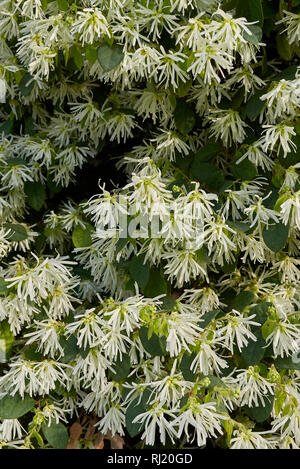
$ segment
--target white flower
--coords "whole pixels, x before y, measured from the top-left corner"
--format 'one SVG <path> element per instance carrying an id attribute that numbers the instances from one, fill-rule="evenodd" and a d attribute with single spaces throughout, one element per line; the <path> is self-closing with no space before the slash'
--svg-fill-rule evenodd
<path id="1" fill-rule="evenodd" d="M 255 314 L 248 317 L 243 317 L 242 314 L 235 310 L 233 310 L 228 314 L 224 318 L 225 325 L 221 328 L 217 328 L 216 335 L 218 337 L 223 341 L 225 347 L 227 347 L 233 354 L 233 347 L 235 342 L 240 352 L 243 347 L 247 345 L 249 340 L 256 341 L 255 335 L 251 332 L 250 325 L 259 326 L 261 324 L 251 320 L 255 317 Z"/>
<path id="2" fill-rule="evenodd" d="M 158 63 L 156 68 L 154 68 L 150 78 L 152 75 L 156 83 L 167 88 L 171 85 L 175 88 L 179 87 L 178 86 L 178 82 L 181 81 L 186 82 L 188 78 L 188 75 L 180 65 L 184 63 L 187 56 L 181 52 L 166 52 L 162 45 L 160 47 L 160 51 L 158 58 L 159 63 Z"/>
<path id="3" fill-rule="evenodd" d="M 107 225 L 110 227 L 116 226 L 119 217 L 123 215 L 127 215 L 128 211 L 127 206 L 127 200 L 125 196 L 121 198 L 115 194 L 111 195 L 106 189 L 105 191 L 105 185 L 102 186 L 104 187 L 100 186 L 101 194 L 93 196 L 89 201 L 81 205 L 84 207 L 84 212 L 91 216 L 92 220 L 97 225 L 104 227 Z"/>
<path id="4" fill-rule="evenodd" d="M 174 161 L 176 153 L 176 151 L 186 156 L 190 150 L 189 146 L 175 131 L 171 130 L 166 130 L 160 129 L 161 133 L 151 140 L 156 146 L 156 158 L 162 158 L 166 160 Z"/>
<path id="5" fill-rule="evenodd" d="M 294 407 L 286 415 L 282 415 L 282 413 L 275 418 L 272 423 L 272 432 L 276 432 L 280 431 L 282 440 L 287 437 L 291 437 L 294 438 L 296 445 L 300 445 L 300 407 Z"/>
<path id="6" fill-rule="evenodd" d="M 200 48 L 194 53 L 195 59 L 189 67 L 187 71 L 192 73 L 195 79 L 199 75 L 204 75 L 203 79 L 205 84 L 210 85 L 213 80 L 220 82 L 221 78 L 225 76 L 224 71 L 230 72 L 232 68 L 233 61 L 233 57 L 226 52 L 222 43 L 212 43 L 208 40 L 203 42 Z"/>
<path id="7" fill-rule="evenodd" d="M 196 356 L 192 362 L 190 368 L 193 373 L 197 373 L 199 372 L 205 375 L 212 374 L 215 372 L 220 373 L 222 369 L 229 367 L 227 363 L 216 351 L 216 347 L 222 345 L 221 341 L 214 337 L 211 341 L 204 334 L 200 339 L 199 346 L 197 343 L 197 352 Z"/>
<path id="8" fill-rule="evenodd" d="M 300 38 L 300 15 L 296 13 L 290 12 L 292 11 L 282 10 L 285 15 L 281 20 L 276 23 L 279 24 L 283 24 L 287 28 L 282 32 L 286 32 L 288 37 L 288 40 L 290 44 L 296 43 L 297 44 L 299 42 Z"/>
<path id="9" fill-rule="evenodd" d="M 4 103 L 6 102 L 6 98 L 7 86 L 6 81 L 4 79 L 0 78 L 0 103 Z"/>
<path id="10" fill-rule="evenodd" d="M 220 213 L 226 220 L 231 215 L 233 220 L 237 220 L 241 219 L 244 211 L 248 204 L 250 204 L 253 202 L 253 198 L 252 193 L 244 190 L 234 190 L 228 189 L 224 191 L 224 195 L 226 195 L 226 200 L 221 210 L 220 209 Z"/>
<path id="11" fill-rule="evenodd" d="M 194 52 L 200 49 L 203 44 L 203 38 L 207 35 L 208 29 L 207 25 L 204 19 L 205 12 L 202 12 L 194 17 L 188 19 L 188 23 L 186 25 L 178 27 L 175 31 L 178 32 L 177 37 L 176 44 L 184 42 L 188 48 L 192 49 Z"/>
<path id="12" fill-rule="evenodd" d="M 246 136 L 245 127 L 247 127 L 247 123 L 243 122 L 238 112 L 232 109 L 223 110 L 217 109 L 219 110 L 212 110 L 210 114 L 206 118 L 207 123 L 211 123 L 211 136 L 222 140 L 225 146 L 230 146 L 234 143 L 242 143 Z"/>
<path id="13" fill-rule="evenodd" d="M 21 439 L 25 431 L 24 429 L 18 420 L 19 419 L 4 419 L 0 425 L 0 439 L 6 442 L 10 442 L 11 440 L 20 439 Z"/>
<path id="14" fill-rule="evenodd" d="M 164 28 L 170 35 L 174 29 L 177 25 L 177 16 L 173 14 L 168 14 L 169 9 L 167 5 L 164 5 L 163 0 L 158 0 L 158 5 L 153 6 L 150 8 L 148 3 L 146 8 L 146 6 L 140 5 L 136 12 L 139 16 L 138 20 L 142 27 L 142 28 L 146 28 L 153 41 L 157 41 L 161 37 L 161 32 Z"/>
<path id="15" fill-rule="evenodd" d="M 250 222 L 252 227 L 257 224 L 260 231 L 263 224 L 268 226 L 271 220 L 277 223 L 279 222 L 278 213 L 275 211 L 264 206 L 263 201 L 268 198 L 270 194 L 269 193 L 266 197 L 262 198 L 256 195 L 255 196 L 255 202 L 248 207 L 244 209 L 244 213 L 249 216 Z"/>
<path id="16" fill-rule="evenodd" d="M 230 442 L 230 449 L 274 449 L 276 442 L 274 438 L 266 438 L 261 435 L 272 435 L 270 431 L 260 432 L 256 432 L 246 428 L 242 430 L 233 430 L 233 437 Z"/>
<path id="17" fill-rule="evenodd" d="M 141 128 L 137 124 L 133 115 L 115 111 L 115 112 L 111 113 L 106 123 L 106 129 L 110 137 L 110 141 L 117 140 L 118 143 L 126 141 L 128 137 L 133 138 L 133 128 Z"/>
<path id="18" fill-rule="evenodd" d="M 83 313 L 75 316 L 75 321 L 67 325 L 66 330 L 66 334 L 74 334 L 77 338 L 77 343 L 79 347 L 87 348 L 87 346 L 92 347 L 104 337 L 103 326 L 103 320 L 95 312 L 96 308 L 92 308 L 87 310 Z"/>
<path id="19" fill-rule="evenodd" d="M 296 226 L 300 231 L 300 190 L 292 195 L 285 201 L 281 204 L 280 213 L 281 214 L 283 223 L 286 225 L 290 222 L 291 226 Z"/>
<path id="20" fill-rule="evenodd" d="M 109 409 L 107 409 L 103 417 L 95 425 L 96 429 L 97 427 L 101 433 L 105 434 L 110 430 L 113 437 L 117 433 L 121 435 L 124 435 L 123 427 L 125 426 L 125 408 L 120 405 L 121 404 L 116 403 L 112 403 Z"/>
<path id="21" fill-rule="evenodd" d="M 246 158 L 256 166 L 258 167 L 261 166 L 263 170 L 264 169 L 271 170 L 274 165 L 275 164 L 273 160 L 269 157 L 261 150 L 259 142 L 256 142 L 255 144 L 249 145 L 247 150 L 242 157 L 241 157 L 236 161 L 236 165 L 240 164 Z"/>
<path id="22" fill-rule="evenodd" d="M 74 34 L 79 33 L 79 37 L 83 46 L 85 42 L 91 44 L 94 42 L 95 38 L 98 39 L 105 35 L 111 37 L 106 18 L 98 8 L 86 8 L 78 12 L 78 19 L 72 24 L 71 31 Z"/>
<path id="23" fill-rule="evenodd" d="M 294 127 L 281 123 L 282 124 L 270 125 L 263 125 L 264 130 L 264 134 L 260 141 L 263 151 L 268 152 L 269 150 L 274 151 L 277 145 L 277 155 L 280 151 L 282 148 L 284 155 L 282 156 L 286 157 L 289 152 L 297 150 L 297 146 L 292 142 L 291 137 L 296 135 L 296 132 L 294 131 Z"/>
<path id="24" fill-rule="evenodd" d="M 240 389 L 240 394 L 239 403 L 241 406 L 246 405 L 250 407 L 255 406 L 259 406 L 261 401 L 262 405 L 265 405 L 265 400 L 269 394 L 274 394 L 274 384 L 269 382 L 259 374 L 257 367 L 250 366 L 247 370 L 238 370 L 236 378 L 236 383 Z"/>
<path id="25" fill-rule="evenodd" d="M 177 360 L 175 360 L 172 367 L 170 374 L 159 380 L 153 381 L 150 383 L 145 383 L 145 386 L 151 386 L 153 389 L 150 399 L 150 403 L 153 402 L 159 401 L 161 405 L 165 404 L 169 407 L 175 407 L 186 392 L 190 390 L 193 385 L 191 382 L 184 380 L 181 373 L 176 373 Z"/>
<path id="26" fill-rule="evenodd" d="M 140 116 L 145 120 L 150 117 L 153 121 L 154 125 L 159 121 L 165 125 L 166 125 L 172 116 L 172 107 L 170 101 L 166 92 L 159 89 L 151 90 L 153 89 L 145 89 L 141 90 L 129 91 L 136 98 L 133 105 L 136 112 Z"/>
<path id="27" fill-rule="evenodd" d="M 190 352 L 189 345 L 194 345 L 196 340 L 199 338 L 199 333 L 201 329 L 198 325 L 199 320 L 199 316 L 194 313 L 187 313 L 185 314 L 174 311 L 168 316 L 168 327 L 167 346 L 166 348 L 169 352 L 171 357 L 179 354 L 182 349 L 184 349 Z"/>
<path id="28" fill-rule="evenodd" d="M 230 88 L 238 86 L 244 88 L 245 92 L 245 96 L 244 100 L 246 103 L 248 95 L 253 93 L 256 89 L 261 87 L 265 85 L 264 80 L 255 75 L 251 65 L 245 63 L 242 67 L 235 69 L 231 72 L 230 77 L 226 82 L 226 86 Z"/>
<path id="29" fill-rule="evenodd" d="M 197 259 L 195 251 L 187 249 L 182 250 L 173 248 L 168 252 L 162 253 L 162 258 L 167 261 L 165 268 L 165 273 L 171 281 L 173 281 L 180 288 L 187 282 L 191 281 L 199 276 L 206 277 L 207 275 L 206 271 L 200 264 Z"/>
<path id="30" fill-rule="evenodd" d="M 11 230 L 5 230 L 5 229 L 1 227 L 0 230 L 0 259 L 1 259 L 7 255 L 11 249 L 11 244 L 9 240 L 9 235 L 11 234 Z"/>
<path id="31" fill-rule="evenodd" d="M 15 276 L 6 278 L 9 288 L 16 286 L 19 299 L 25 300 L 29 299 L 33 301 L 35 300 L 39 302 L 43 299 L 47 298 L 49 294 L 54 294 L 56 288 L 60 285 L 62 286 L 70 282 L 71 276 L 68 266 L 76 263 L 72 261 L 68 261 L 66 257 L 58 256 L 55 258 L 40 259 L 32 253 L 33 256 L 36 262 L 35 266 L 26 263 L 25 259 L 20 257 L 10 264 L 11 273 L 15 273 Z"/>
<path id="32" fill-rule="evenodd" d="M 24 360 L 19 357 L 15 357 L 15 360 L 10 365 L 10 369 L 5 375 L 0 378 L 0 387 L 6 387 L 7 391 L 12 395 L 19 393 L 23 398 L 26 391 L 31 396 L 38 394 L 45 395 L 54 390 L 58 381 L 63 387 L 67 387 L 69 383 L 69 379 L 66 373 L 67 365 L 51 360 L 46 360 L 39 362 L 28 361 Z"/>
<path id="33" fill-rule="evenodd" d="M 234 234 L 234 230 L 228 226 L 225 222 L 224 217 L 220 217 L 215 221 L 211 221 L 208 225 L 205 231 L 205 240 L 207 244 L 208 252 L 208 256 L 212 255 L 212 261 L 223 265 L 224 261 L 229 262 L 233 259 L 233 253 L 236 249 L 236 245 L 234 243 L 230 238 L 230 233 Z"/>
<path id="34" fill-rule="evenodd" d="M 266 94 L 262 95 L 260 99 L 265 102 L 266 100 L 265 113 L 270 122 L 274 122 L 279 117 L 295 116 L 300 106 L 300 93 L 299 88 L 300 80 L 298 79 L 288 81 L 284 79 L 282 79 L 275 85 Z"/>
<path id="35" fill-rule="evenodd" d="M 71 412 L 67 409 L 60 407 L 59 402 L 55 401 L 54 402 L 50 402 L 48 401 L 41 411 L 39 410 L 35 413 L 40 415 L 48 426 L 50 426 L 53 422 L 60 423 L 58 422 L 63 421 L 68 424 L 68 421 L 65 414 Z"/>
<path id="36" fill-rule="evenodd" d="M 204 220 L 210 220 L 213 213 L 214 202 L 218 200 L 217 194 L 207 193 L 202 189 L 200 189 L 200 183 L 195 183 L 195 188 L 186 195 L 180 194 L 176 200 L 176 204 L 180 207 L 184 214 L 186 218 L 190 217 L 195 220 L 202 222 Z"/>
<path id="37" fill-rule="evenodd" d="M 184 433 L 188 442 L 191 441 L 192 443 L 197 436 L 197 446 L 204 446 L 208 437 L 217 437 L 217 434 L 222 434 L 223 432 L 220 422 L 220 419 L 225 420 L 227 417 L 217 412 L 215 402 L 204 403 L 200 403 L 192 398 L 190 398 L 187 405 L 187 409 L 184 408 L 175 419 L 172 423 L 172 427 L 178 428 L 179 426 L 177 435 L 179 439 Z M 190 427 L 193 427 L 193 433 L 190 432 Z"/>
<path id="38" fill-rule="evenodd" d="M 132 211 L 133 209 L 136 215 L 139 211 L 142 214 L 149 214 L 150 221 L 156 214 L 161 219 L 169 215 L 169 210 L 168 206 L 172 196 L 172 192 L 166 189 L 166 185 L 160 175 L 146 176 L 141 177 L 133 173 L 132 178 L 132 182 L 125 186 L 124 191 L 131 188 L 132 192 L 128 198 Z"/>
<path id="39" fill-rule="evenodd" d="M 72 378 L 81 383 L 85 386 L 90 386 L 92 390 L 97 394 L 99 394 L 99 389 L 101 389 L 105 386 L 107 382 L 106 371 L 108 369 L 113 371 L 113 368 L 111 364 L 111 360 L 105 357 L 103 353 L 102 347 L 100 344 L 99 346 L 90 348 L 87 354 L 84 358 L 82 356 L 78 356 L 72 372 L 73 374 Z M 95 407 L 91 408 L 86 404 L 84 404 L 86 409 L 93 411 Z M 93 398 L 93 405 L 96 405 L 96 401 Z"/>
<path id="40" fill-rule="evenodd" d="M 70 200 L 66 201 L 68 202 L 63 203 L 60 213 L 59 217 L 63 226 L 67 231 L 71 231 L 74 228 L 79 225 L 83 228 L 87 228 L 84 222 L 82 221 L 82 217 L 80 209 L 72 204 Z"/>
<path id="41" fill-rule="evenodd" d="M 103 311 L 105 318 L 106 323 L 113 329 L 125 329 L 128 335 L 137 327 L 139 326 L 139 322 L 140 310 L 144 305 L 144 301 L 138 296 L 134 297 L 131 297 L 126 300 L 120 304 L 116 303 L 109 304 Z"/>
<path id="42" fill-rule="evenodd" d="M 133 423 L 139 423 L 144 425 L 144 431 L 141 437 L 143 439 L 145 439 L 146 444 L 153 446 L 155 442 L 156 436 L 156 431 L 159 430 L 160 440 L 163 445 L 166 441 L 166 434 L 170 437 L 171 441 L 174 441 L 174 437 L 178 434 L 170 424 L 166 417 L 175 418 L 174 411 L 165 409 L 160 402 L 158 402 L 151 405 L 148 411 L 142 413 L 133 419 Z"/>
<path id="43" fill-rule="evenodd" d="M 64 329 L 64 324 L 56 321 L 51 320 L 37 321 L 35 319 L 34 323 L 36 331 L 24 335 L 25 338 L 29 338 L 26 343 L 29 344 L 36 342 L 39 342 L 38 351 L 43 350 L 45 355 L 49 354 L 53 359 L 57 351 L 61 355 L 65 354 L 64 353 L 63 349 L 59 342 L 60 337 L 60 333 L 63 333 Z"/>
<path id="44" fill-rule="evenodd" d="M 274 272 L 278 272 L 278 271 L 282 273 L 281 282 L 284 283 L 288 282 L 289 283 L 293 284 L 293 283 L 297 284 L 300 280 L 300 270 L 298 266 L 300 265 L 300 259 L 297 259 L 289 256 L 285 256 L 284 259 L 273 264 Z"/>
<path id="45" fill-rule="evenodd" d="M 104 337 L 98 342 L 103 344 L 103 349 L 107 358 L 114 360 L 121 356 L 127 352 L 126 347 L 133 344 L 133 342 L 127 335 L 125 330 L 115 327 L 117 328 L 112 328 L 108 329 Z"/>
<path id="46" fill-rule="evenodd" d="M 290 356 L 293 352 L 297 352 L 299 349 L 299 325 L 295 325 L 291 323 L 286 320 L 282 320 L 278 319 L 275 324 L 272 332 L 267 336 L 266 340 L 267 346 L 272 345 L 274 354 L 276 357 L 279 356 L 283 357 L 286 355 Z"/>
<path id="47" fill-rule="evenodd" d="M 195 305 L 199 311 L 201 316 L 205 314 L 206 312 L 211 311 L 218 308 L 218 307 L 224 305 L 221 303 L 217 294 L 212 288 L 208 287 L 204 287 L 200 289 L 185 290 L 183 294 L 179 299 L 184 299 L 190 303 Z"/>

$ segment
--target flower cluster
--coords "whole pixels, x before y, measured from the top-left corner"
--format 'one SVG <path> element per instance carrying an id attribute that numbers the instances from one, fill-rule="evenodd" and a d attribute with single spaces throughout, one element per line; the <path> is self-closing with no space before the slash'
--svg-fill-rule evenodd
<path id="1" fill-rule="evenodd" d="M 299 65 L 300 1 L 281 1 L 257 0 L 230 1 L 200 0 L 87 0 L 79 1 L 0 0 L 0 448 L 99 447 L 105 438 L 123 445 L 139 436 L 141 447 L 158 445 L 200 447 L 213 444 L 222 448 L 243 449 L 300 448 L 300 269 L 299 251 L 300 225 L 300 70 Z M 48 436 L 58 430 L 60 442 Z"/>

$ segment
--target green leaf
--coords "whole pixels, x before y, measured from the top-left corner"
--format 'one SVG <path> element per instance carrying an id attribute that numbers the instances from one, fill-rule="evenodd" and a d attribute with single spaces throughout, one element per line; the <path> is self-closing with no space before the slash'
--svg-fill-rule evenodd
<path id="1" fill-rule="evenodd" d="M 187 352 L 185 352 L 182 357 L 182 359 L 180 365 L 180 369 L 182 373 L 185 380 L 190 381 L 195 381 L 196 377 L 196 374 L 191 371 L 191 365 L 196 356 L 196 354 L 194 351 L 191 355 Z"/>
<path id="2" fill-rule="evenodd" d="M 264 101 L 259 98 L 265 94 L 265 90 L 259 90 L 250 98 L 246 105 L 246 116 L 252 121 L 253 121 L 259 116 L 265 105 L 265 101 Z"/>
<path id="3" fill-rule="evenodd" d="M 239 163 L 233 162 L 230 164 L 230 168 L 232 175 L 238 179 L 245 180 L 251 180 L 257 176 L 258 175 L 257 168 L 254 164 L 247 159 L 245 159 Z"/>
<path id="4" fill-rule="evenodd" d="M 149 279 L 144 289 L 143 290 L 145 296 L 149 298 L 152 298 L 162 294 L 166 294 L 167 292 L 167 284 L 164 277 L 160 272 L 158 269 L 152 268 L 150 270 Z"/>
<path id="5" fill-rule="evenodd" d="M 30 347 L 22 351 L 22 355 L 25 360 L 36 361 L 36 362 L 41 360 L 43 358 L 43 354 L 35 349 L 34 347 Z"/>
<path id="6" fill-rule="evenodd" d="M 299 370 L 300 372 L 300 349 L 298 355 L 297 353 L 289 357 L 282 358 L 280 357 L 276 358 L 274 362 L 275 367 L 279 369 Z"/>
<path id="7" fill-rule="evenodd" d="M 290 198 L 290 194 L 288 193 L 284 193 L 278 198 L 273 208 L 275 211 L 280 212 L 281 210 L 281 206 L 284 202 Z"/>
<path id="8" fill-rule="evenodd" d="M 273 209 L 278 199 L 278 192 L 275 186 L 269 185 L 266 189 L 265 191 L 263 204 L 266 208 L 271 209 Z"/>
<path id="9" fill-rule="evenodd" d="M 244 233 L 248 232 L 251 228 L 249 227 L 251 226 L 249 223 L 240 221 L 236 221 L 226 220 L 226 223 L 231 227 L 238 231 L 240 231 Z"/>
<path id="10" fill-rule="evenodd" d="M 251 291 L 245 290 L 241 292 L 232 300 L 230 307 L 238 311 L 243 311 L 248 305 L 252 303 L 255 297 L 254 293 Z"/>
<path id="11" fill-rule="evenodd" d="M 224 177 L 222 171 L 221 171 L 215 166 L 213 164 L 200 161 L 198 159 L 194 159 L 194 160 L 191 167 L 191 174 L 201 182 L 209 184 L 211 182 L 216 179 L 216 177 L 220 174 Z"/>
<path id="12" fill-rule="evenodd" d="M 235 271 L 237 267 L 237 258 L 235 261 L 231 262 L 224 262 L 223 266 L 221 266 L 222 271 L 227 274 L 229 274 Z"/>
<path id="13" fill-rule="evenodd" d="M 263 35 L 263 32 L 260 26 L 253 24 L 255 25 L 249 25 L 247 26 L 249 30 L 250 30 L 252 34 L 251 35 L 245 31 L 243 32 L 243 36 L 248 42 L 253 44 L 258 45 L 261 40 Z"/>
<path id="14" fill-rule="evenodd" d="M 113 381 L 121 381 L 127 378 L 130 372 L 131 364 L 130 360 L 130 356 L 127 354 L 123 354 L 121 360 L 119 357 L 112 365 L 113 370 L 114 368 L 114 372 L 110 371 L 109 373 L 110 377 Z"/>
<path id="15" fill-rule="evenodd" d="M 26 200 L 29 206 L 33 208 L 34 210 L 38 211 L 42 208 L 46 198 L 46 192 L 44 187 L 41 183 L 37 182 L 28 182 L 24 184 L 24 189 L 26 196 Z"/>
<path id="16" fill-rule="evenodd" d="M 274 81 L 279 81 L 283 79 L 288 80 L 294 80 L 297 72 L 298 67 L 297 65 L 293 65 L 288 67 L 273 78 L 271 79 Z"/>
<path id="17" fill-rule="evenodd" d="M 33 136 L 35 132 L 34 131 L 35 127 L 33 118 L 31 117 L 33 116 L 27 116 L 24 120 L 24 135 L 26 135 Z M 25 164 L 25 163 L 26 162 L 22 163 Z"/>
<path id="18" fill-rule="evenodd" d="M 195 115 L 190 105 L 189 105 L 183 100 L 177 100 L 177 104 L 174 113 L 174 117 L 176 126 L 178 130 L 181 134 L 186 135 L 194 128 L 196 120 Z"/>
<path id="19" fill-rule="evenodd" d="M 7 239 L 10 241 L 15 242 L 22 241 L 28 238 L 28 235 L 26 229 L 23 225 L 8 223 L 3 224 L 5 230 L 10 230 L 8 236 L 7 234 Z"/>
<path id="20" fill-rule="evenodd" d="M 239 17 L 245 17 L 249 22 L 253 22 L 257 21 L 258 26 L 262 27 L 264 18 L 263 19 L 263 14 L 262 1 L 260 0 L 236 0 L 236 16 Z"/>
<path id="21" fill-rule="evenodd" d="M 86 224 L 84 229 L 81 225 L 77 225 L 73 230 L 72 235 L 72 241 L 73 243 L 76 248 L 83 247 L 87 247 L 91 245 L 92 244 L 92 240 L 91 233 L 93 230 L 93 226 L 87 223 Z"/>
<path id="22" fill-rule="evenodd" d="M 276 326 L 276 324 L 274 321 L 267 319 L 263 325 L 261 329 L 263 338 L 264 338 L 265 341 L 274 330 Z"/>
<path id="23" fill-rule="evenodd" d="M 144 256 L 140 255 L 138 256 L 134 256 L 131 260 L 129 266 L 129 272 L 133 280 L 137 282 L 140 288 L 143 289 L 147 284 L 149 280 L 150 274 L 150 265 L 148 262 L 144 263 Z"/>
<path id="24" fill-rule="evenodd" d="M 64 351 L 64 355 L 58 359 L 63 363 L 67 363 L 71 361 L 76 357 L 79 352 L 79 348 L 77 344 L 77 338 L 73 335 L 72 335 L 67 338 L 63 335 L 60 339 L 59 342 Z"/>
<path id="25" fill-rule="evenodd" d="M 144 424 L 138 423 L 133 423 L 133 420 L 139 415 L 143 413 L 147 410 L 147 403 L 151 394 L 150 390 L 146 388 L 142 395 L 134 399 L 129 405 L 126 410 L 125 419 L 126 429 L 131 437 L 133 438 L 139 434 L 144 428 Z"/>
<path id="26" fill-rule="evenodd" d="M 22 78 L 19 84 L 19 88 L 22 95 L 26 97 L 29 96 L 32 91 L 34 87 L 35 81 L 33 77 L 28 73 L 26 73 Z"/>
<path id="27" fill-rule="evenodd" d="M 83 59 L 81 47 L 74 45 L 70 48 L 70 56 L 73 60 L 77 68 L 77 69 L 81 70 L 81 69 L 83 65 Z"/>
<path id="28" fill-rule="evenodd" d="M 173 297 L 167 296 L 165 296 L 163 297 L 159 300 L 163 302 L 162 303 L 159 307 L 160 311 L 169 311 L 173 309 L 176 305 L 176 301 Z"/>
<path id="29" fill-rule="evenodd" d="M 131 437 L 133 438 L 136 436 L 143 430 L 144 424 L 138 423 L 133 423 L 133 420 L 139 415 L 145 412 L 146 411 L 145 407 L 143 403 L 139 403 L 139 398 L 135 398 L 129 405 L 126 410 L 125 419 L 126 429 Z"/>
<path id="30" fill-rule="evenodd" d="M 263 230 L 263 239 L 267 247 L 274 252 L 278 252 L 282 250 L 286 244 L 288 238 L 289 230 L 289 225 L 285 225 L 281 222 L 271 225 Z"/>
<path id="31" fill-rule="evenodd" d="M 64 11 L 68 11 L 69 7 L 69 4 L 67 0 L 57 0 L 57 5 L 58 3 L 59 10 Z"/>
<path id="32" fill-rule="evenodd" d="M 97 51 L 94 47 L 94 46 L 89 44 L 85 46 L 85 56 L 88 61 L 92 64 L 94 64 L 97 59 L 98 56 Z"/>
<path id="33" fill-rule="evenodd" d="M 165 355 L 166 351 L 166 339 L 164 336 L 160 337 L 157 334 L 153 333 L 150 338 L 149 340 L 148 335 L 148 328 L 144 326 L 142 326 L 139 330 L 139 336 L 143 346 L 146 351 L 152 356 L 161 356 Z"/>
<path id="34" fill-rule="evenodd" d="M 205 328 L 220 312 L 220 310 L 216 309 L 205 313 L 200 319 L 199 321 L 199 325 L 201 328 Z"/>
<path id="35" fill-rule="evenodd" d="M 188 93 L 192 85 L 192 79 L 186 81 L 185 82 L 181 81 L 180 82 L 177 88 L 177 94 L 179 98 L 185 97 Z"/>
<path id="36" fill-rule="evenodd" d="M 49 175 L 48 173 L 47 178 L 47 185 L 49 189 L 50 193 L 55 194 L 60 192 L 63 188 L 64 187 L 56 183 L 50 173 Z"/>
<path id="37" fill-rule="evenodd" d="M 23 398 L 18 394 L 13 395 L 15 396 L 7 395 L 0 399 L 0 418 L 5 419 L 16 419 L 21 417 L 30 411 L 34 406 L 35 402 L 31 397 L 27 395 Z"/>
<path id="38" fill-rule="evenodd" d="M 35 438 L 39 446 L 42 448 L 44 447 L 44 442 L 42 437 L 38 432 L 34 430 L 34 431 L 31 432 L 30 437 L 31 441 L 34 437 Z"/>
<path id="39" fill-rule="evenodd" d="M 282 34 L 278 34 L 276 38 L 276 40 L 277 50 L 281 58 L 286 61 L 291 61 L 293 57 L 293 51 L 292 47 L 289 43 L 287 37 Z"/>
<path id="40" fill-rule="evenodd" d="M 227 387 L 223 381 L 218 377 L 213 375 L 207 375 L 210 381 L 210 384 L 208 385 L 208 389 L 213 390 L 215 386 L 216 387 L 227 388 Z"/>
<path id="41" fill-rule="evenodd" d="M 7 120 L 0 125 L 0 134 L 4 133 L 6 135 L 11 134 L 14 128 L 14 124 L 15 120 L 13 116 L 10 116 Z"/>
<path id="42" fill-rule="evenodd" d="M 105 72 L 108 72 L 116 68 L 121 62 L 123 60 L 124 54 L 121 46 L 115 45 L 109 45 L 105 43 L 101 45 L 98 49 L 98 59 L 101 66 Z"/>
<path id="43" fill-rule="evenodd" d="M 50 446 L 55 449 L 66 449 L 66 448 L 68 444 L 69 437 L 67 429 L 62 423 L 57 423 L 53 422 L 49 427 L 45 424 L 42 425 L 42 430 L 45 437 Z"/>
<path id="44" fill-rule="evenodd" d="M 5 295 L 8 291 L 7 283 L 6 282 L 4 278 L 2 277 L 0 277 L 0 295 Z"/>
<path id="45" fill-rule="evenodd" d="M 255 314 L 255 316 L 254 321 L 260 323 L 261 326 L 265 323 L 268 317 L 268 310 L 272 305 L 272 303 L 268 302 L 263 302 L 265 303 L 260 303 L 251 308 L 250 313 L 250 315 Z"/>
<path id="46" fill-rule="evenodd" d="M 11 332 L 10 327 L 8 321 L 4 321 L 0 322 L 0 363 L 2 362 L 3 363 L 7 362 L 11 355 L 13 345 L 14 341 L 14 334 Z M 1 288 L 1 284 L 0 282 L 0 286 Z"/>
<path id="47" fill-rule="evenodd" d="M 256 407 L 246 407 L 246 412 L 249 417 L 259 423 L 264 422 L 270 415 L 272 411 L 274 402 L 274 395 L 268 394 L 270 395 L 265 396 L 264 399 L 264 404 L 260 403 L 260 405 Z"/>
<path id="48" fill-rule="evenodd" d="M 243 347 L 241 353 L 241 354 L 247 365 L 248 366 L 253 366 L 259 363 L 264 356 L 266 343 L 262 336 L 261 330 L 257 330 L 254 334 L 256 338 L 256 341 L 255 341 L 251 339 L 249 340 L 247 346 Z"/>
<path id="49" fill-rule="evenodd" d="M 222 149 L 221 145 L 217 143 L 209 143 L 203 147 L 196 153 L 194 158 L 199 162 L 209 162 L 209 161 L 220 153 Z"/>

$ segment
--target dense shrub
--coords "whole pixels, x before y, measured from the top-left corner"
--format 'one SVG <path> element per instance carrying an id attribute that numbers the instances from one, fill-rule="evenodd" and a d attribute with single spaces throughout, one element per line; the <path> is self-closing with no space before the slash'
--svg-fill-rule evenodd
<path id="1" fill-rule="evenodd" d="M 3 448 L 67 447 L 73 448 L 114 447 L 143 447 L 300 448 L 299 258 L 300 208 L 299 152 L 300 138 L 300 0 L 82 0 L 1 0 L 0 5 L 0 263 L 0 443 Z"/>

